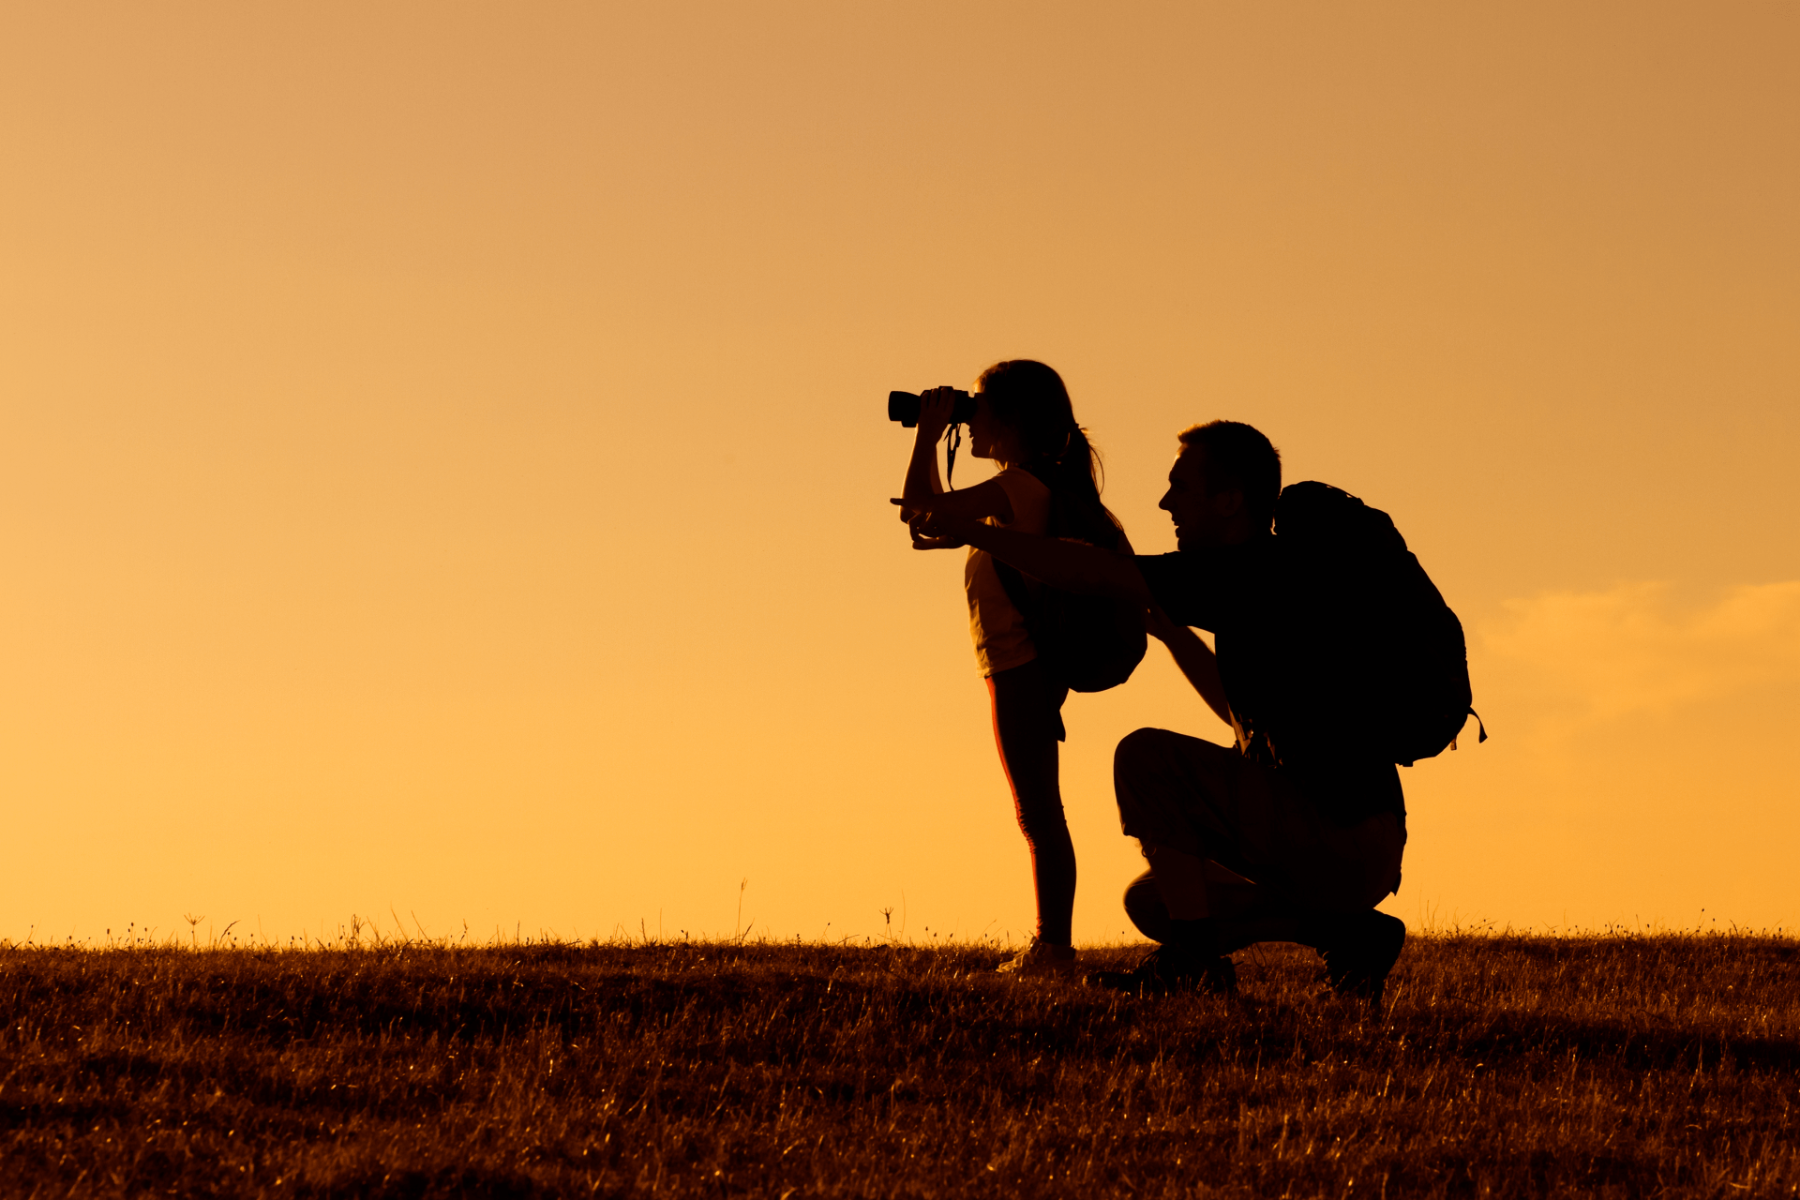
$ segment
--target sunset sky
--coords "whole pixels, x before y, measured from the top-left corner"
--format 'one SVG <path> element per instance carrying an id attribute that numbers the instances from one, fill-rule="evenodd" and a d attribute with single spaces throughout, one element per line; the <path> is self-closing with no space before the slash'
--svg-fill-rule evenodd
<path id="1" fill-rule="evenodd" d="M 1800 924 L 1800 5 L 1767 4 L 356 4 L 17 3 L 0 10 L 0 791 L 6 822 L 0 936 L 54 941 L 227 924 L 277 940 L 370 917 L 439 935 L 731 933 L 739 918 L 776 937 L 867 936 L 892 922 L 914 938 L 1028 935 L 1030 883 L 967 634 L 959 555 L 914 553 L 892 511 L 911 437 L 884 419 L 886 391 L 969 382 L 995 359 L 1036 356 L 1059 368 L 1107 461 L 1107 499 L 1141 551 L 1174 548 L 1157 500 L 1181 427 L 1218 416 L 1254 422 L 1282 448 L 1289 480 L 1326 479 L 1389 511 L 1468 628 L 1477 706 L 1492 737 L 1406 771 L 1411 832 L 1402 891 L 1383 906 L 1415 927 Z M 1142 861 L 1119 832 L 1109 779 L 1112 746 L 1143 724 L 1227 738 L 1157 647 L 1129 685 L 1069 702 L 1063 787 L 1081 867 L 1076 938 L 1117 940 L 1127 928 L 1117 897 Z"/>

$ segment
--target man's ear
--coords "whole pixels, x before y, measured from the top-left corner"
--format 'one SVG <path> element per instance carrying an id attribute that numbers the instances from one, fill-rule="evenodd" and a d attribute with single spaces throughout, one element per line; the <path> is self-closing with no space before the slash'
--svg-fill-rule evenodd
<path id="1" fill-rule="evenodd" d="M 1245 510 L 1244 494 L 1240 489 L 1228 489 L 1211 495 L 1209 499 L 1216 514 L 1222 517 L 1233 518 Z"/>

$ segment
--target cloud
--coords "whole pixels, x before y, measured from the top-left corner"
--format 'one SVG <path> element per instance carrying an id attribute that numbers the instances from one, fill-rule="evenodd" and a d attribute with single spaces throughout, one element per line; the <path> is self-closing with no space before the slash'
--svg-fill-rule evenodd
<path id="1" fill-rule="evenodd" d="M 1574 710 L 1602 719 L 1642 713 L 1665 713 L 1686 705 L 1716 701 L 1747 688 L 1800 681 L 1800 581 L 1734 587 L 1709 606 L 1681 608 L 1665 584 L 1633 583 L 1594 593 L 1551 593 L 1504 603 L 1502 616 L 1476 626 L 1472 640 L 1477 672 L 1509 690 L 1518 689 L 1541 709 Z"/>

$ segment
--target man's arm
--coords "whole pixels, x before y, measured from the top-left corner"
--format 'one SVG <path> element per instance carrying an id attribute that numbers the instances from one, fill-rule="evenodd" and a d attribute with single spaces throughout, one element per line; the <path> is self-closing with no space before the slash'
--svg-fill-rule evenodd
<path id="1" fill-rule="evenodd" d="M 1215 653 L 1191 629 L 1172 620 L 1158 606 L 1152 605 L 1146 615 L 1146 630 L 1165 644 L 1179 668 L 1206 704 L 1223 723 L 1232 725 L 1232 717 L 1219 672 Z"/>
<path id="2" fill-rule="evenodd" d="M 927 549 L 969 544 L 1052 587 L 1068 592 L 1114 596 L 1147 607 L 1153 602 L 1147 584 L 1132 558 L 1090 545 L 1012 531 L 943 514 L 925 512 L 910 523 L 916 544 Z"/>

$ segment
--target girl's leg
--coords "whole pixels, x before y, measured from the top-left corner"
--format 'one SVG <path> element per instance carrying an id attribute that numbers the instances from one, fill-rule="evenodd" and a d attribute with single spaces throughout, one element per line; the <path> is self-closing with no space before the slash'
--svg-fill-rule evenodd
<path id="1" fill-rule="evenodd" d="M 994 674 L 988 678 L 998 750 L 1014 798 L 1016 813 L 1031 854 L 1037 904 L 1039 941 L 1057 945 L 1069 945 L 1076 880 L 1075 856 L 1062 805 L 1059 782 L 1060 709 L 1067 690 L 1052 683 L 1037 662 Z"/>

